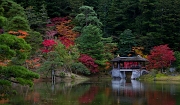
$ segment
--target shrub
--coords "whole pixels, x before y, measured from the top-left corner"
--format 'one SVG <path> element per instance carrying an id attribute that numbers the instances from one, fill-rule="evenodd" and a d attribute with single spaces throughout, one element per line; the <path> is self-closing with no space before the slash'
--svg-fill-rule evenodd
<path id="1" fill-rule="evenodd" d="M 73 75 L 71 75 L 71 79 L 75 79 L 75 76 Z"/>
<path id="2" fill-rule="evenodd" d="M 80 63 L 73 63 L 71 66 L 73 72 L 78 73 L 83 73 L 81 74 L 89 75 L 90 73 L 90 71 L 86 66 L 79 62 Z"/>
<path id="3" fill-rule="evenodd" d="M 64 72 L 60 72 L 59 76 L 62 78 L 65 78 L 65 73 Z"/>

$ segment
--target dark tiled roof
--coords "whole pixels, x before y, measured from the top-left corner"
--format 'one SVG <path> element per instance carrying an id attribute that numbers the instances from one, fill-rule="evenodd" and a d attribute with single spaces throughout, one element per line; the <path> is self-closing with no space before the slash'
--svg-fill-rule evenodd
<path id="1" fill-rule="evenodd" d="M 139 56 L 129 57 L 119 57 L 119 56 L 111 60 L 113 62 L 121 61 L 124 62 L 134 61 L 135 63 L 135 61 L 140 62 L 144 62 L 148 61 L 148 60 L 138 55 Z"/>

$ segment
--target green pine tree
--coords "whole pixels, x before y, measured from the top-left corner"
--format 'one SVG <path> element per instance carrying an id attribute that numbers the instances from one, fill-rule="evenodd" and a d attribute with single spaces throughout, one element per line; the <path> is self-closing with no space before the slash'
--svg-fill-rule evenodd
<path id="1" fill-rule="evenodd" d="M 91 25 L 87 25 L 89 26 L 85 26 L 82 31 L 81 36 L 77 38 L 77 44 L 80 51 L 80 53 L 84 54 L 88 54 L 89 55 L 93 58 L 94 58 L 96 63 L 102 66 L 102 64 L 103 66 L 106 60 L 105 57 L 105 51 L 104 46 L 102 40 L 102 31 L 97 26 Z"/>
<path id="2" fill-rule="evenodd" d="M 11 82 L 19 83 L 24 85 L 28 85 L 32 86 L 33 84 L 32 78 L 39 78 L 39 75 L 35 73 L 30 71 L 21 65 L 24 63 L 28 56 L 29 52 L 31 48 L 30 45 L 25 42 L 25 40 L 9 34 L 4 33 L 6 34 L 0 34 L 0 62 L 9 61 L 9 65 L 8 63 L 7 66 L 0 66 L 0 84 L 3 85 L 10 85 Z"/>
<path id="3" fill-rule="evenodd" d="M 102 24 L 98 18 L 96 13 L 93 9 L 93 7 L 87 6 L 82 6 L 79 8 L 80 10 L 82 12 L 75 17 L 75 21 L 77 21 L 77 23 L 75 27 L 74 28 L 75 31 L 81 32 L 83 28 L 83 27 L 87 26 L 91 24 L 92 25 L 94 25 L 100 28 L 101 26 L 102 28 Z"/>
<path id="4" fill-rule="evenodd" d="M 130 29 L 126 29 L 123 33 L 120 34 L 119 38 L 119 42 L 118 49 L 119 47 L 118 53 L 122 56 L 127 56 L 130 52 L 133 46 L 136 46 L 135 38 L 131 30 Z"/>

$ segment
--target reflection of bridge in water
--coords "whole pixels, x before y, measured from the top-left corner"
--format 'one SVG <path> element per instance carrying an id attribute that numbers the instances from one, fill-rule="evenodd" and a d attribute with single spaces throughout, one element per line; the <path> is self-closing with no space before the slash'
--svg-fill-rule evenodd
<path id="1" fill-rule="evenodd" d="M 117 98 L 118 103 L 121 102 L 136 103 L 140 103 L 137 105 L 144 105 L 142 104 L 146 102 L 145 93 L 145 89 L 143 83 L 140 82 L 136 80 L 132 80 L 128 83 L 126 79 L 113 79 L 112 82 L 113 95 L 115 96 L 113 96 L 116 100 Z"/>

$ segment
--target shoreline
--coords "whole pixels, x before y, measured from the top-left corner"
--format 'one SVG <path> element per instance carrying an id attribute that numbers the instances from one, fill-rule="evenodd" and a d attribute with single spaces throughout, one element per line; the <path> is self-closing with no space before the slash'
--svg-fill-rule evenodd
<path id="1" fill-rule="evenodd" d="M 138 80 L 143 81 L 179 81 L 180 83 L 180 75 L 171 76 L 171 75 L 155 76 L 149 75 L 145 75 L 141 76 Z"/>

